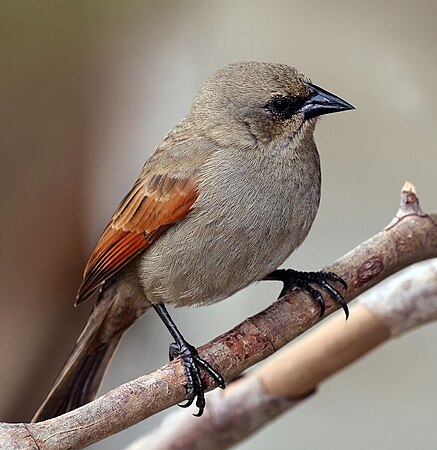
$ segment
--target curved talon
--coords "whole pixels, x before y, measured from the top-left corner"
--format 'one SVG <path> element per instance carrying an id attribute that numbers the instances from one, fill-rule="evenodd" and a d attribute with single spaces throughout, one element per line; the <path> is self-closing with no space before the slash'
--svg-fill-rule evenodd
<path id="1" fill-rule="evenodd" d="M 340 277 L 335 273 L 331 272 L 328 272 L 330 275 L 332 281 L 336 281 L 336 282 L 341 284 L 345 289 L 347 289 L 347 285 L 346 281 L 342 280 L 344 279 Z"/>
<path id="2" fill-rule="evenodd" d="M 311 286 L 312 283 L 319 286 L 323 289 L 341 306 L 345 313 L 346 319 L 350 316 L 347 304 L 343 297 L 328 281 L 339 283 L 345 289 L 347 289 L 347 283 L 339 276 L 332 272 L 302 272 L 291 269 L 277 269 L 265 277 L 266 280 L 275 280 L 282 281 L 284 285 L 280 294 L 280 298 L 295 289 L 300 289 L 310 295 L 320 308 L 320 317 L 324 315 L 326 307 L 323 297 L 318 290 Z"/>
<path id="3" fill-rule="evenodd" d="M 347 290 L 348 286 L 344 279 L 332 272 L 321 272 L 323 275 L 331 281 L 337 282 L 341 284 L 345 290 L 346 288 Z"/>
<path id="4" fill-rule="evenodd" d="M 345 313 L 346 319 L 347 320 L 349 316 L 349 310 L 347 304 L 344 300 L 343 296 L 325 280 L 321 280 L 319 283 L 321 287 L 325 289 L 337 303 L 341 304 L 340 305 L 343 309 Z"/>
<path id="5" fill-rule="evenodd" d="M 200 417 L 203 413 L 206 405 L 206 401 L 204 395 L 198 396 L 200 395 L 198 395 L 196 403 L 196 407 L 198 408 L 198 412 L 196 414 L 192 414 L 196 417 Z"/>
<path id="6" fill-rule="evenodd" d="M 188 408 L 193 403 L 194 399 L 193 397 L 192 399 L 188 399 L 187 398 L 186 403 L 178 403 L 178 406 L 182 408 Z"/>
<path id="7" fill-rule="evenodd" d="M 224 379 L 221 374 L 214 369 L 209 363 L 197 356 L 196 360 L 203 368 L 206 371 L 210 374 L 217 384 L 221 389 L 225 389 L 226 385 Z"/>
<path id="8" fill-rule="evenodd" d="M 346 321 L 349 317 L 349 311 L 348 306 L 342 296 L 340 301 L 339 299 L 338 302 L 342 308 L 345 314 L 345 319 Z"/>
<path id="9" fill-rule="evenodd" d="M 326 306 L 325 302 L 321 293 L 311 286 L 307 284 L 306 286 L 302 286 L 301 289 L 308 293 L 319 306 L 320 308 L 320 312 L 319 317 L 321 317 L 325 314 Z"/>
<path id="10" fill-rule="evenodd" d="M 185 375 L 187 380 L 187 398 L 185 403 L 178 404 L 181 408 L 186 408 L 192 405 L 195 400 L 198 411 L 194 416 L 198 417 L 202 415 L 206 406 L 205 393 L 205 389 L 202 382 L 201 375 L 201 369 L 206 370 L 215 381 L 220 388 L 225 389 L 225 383 L 223 377 L 207 362 L 198 356 L 197 350 L 192 346 L 185 342 L 179 344 L 175 342 L 170 345 L 169 352 L 171 360 L 178 356 L 181 357 Z"/>

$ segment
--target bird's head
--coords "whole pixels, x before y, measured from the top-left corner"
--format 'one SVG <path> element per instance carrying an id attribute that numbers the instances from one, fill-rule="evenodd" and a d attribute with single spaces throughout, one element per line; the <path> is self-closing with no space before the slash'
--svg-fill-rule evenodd
<path id="1" fill-rule="evenodd" d="M 252 146 L 254 140 L 265 143 L 285 139 L 294 139 L 309 132 L 312 136 L 316 118 L 321 115 L 350 109 L 354 107 L 340 98 L 311 83 L 309 79 L 292 67 L 286 65 L 254 62 L 239 62 L 230 64 L 215 72 L 203 85 L 194 100 L 191 115 L 196 121 L 197 125 L 211 137 L 229 146 L 237 138 Z"/>

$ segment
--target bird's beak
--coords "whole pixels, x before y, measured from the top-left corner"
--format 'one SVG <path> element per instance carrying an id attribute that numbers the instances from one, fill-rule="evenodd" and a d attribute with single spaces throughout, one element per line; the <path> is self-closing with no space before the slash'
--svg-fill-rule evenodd
<path id="1" fill-rule="evenodd" d="M 311 83 L 306 83 L 310 91 L 310 95 L 300 110 L 304 115 L 305 120 L 322 115 L 347 110 L 356 109 L 351 104 L 329 92 Z"/>

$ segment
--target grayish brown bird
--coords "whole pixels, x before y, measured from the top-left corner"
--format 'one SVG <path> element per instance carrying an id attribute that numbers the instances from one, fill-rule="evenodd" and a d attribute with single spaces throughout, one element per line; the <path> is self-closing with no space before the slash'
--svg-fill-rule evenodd
<path id="1" fill-rule="evenodd" d="M 257 280 L 274 279 L 284 281 L 283 293 L 293 288 L 303 289 L 311 294 L 325 312 L 323 298 L 314 285 L 327 290 L 348 312 L 342 296 L 329 282 L 345 283 L 336 274 L 319 272 L 304 273 L 291 270 L 275 270 L 307 237 L 319 206 L 321 178 L 319 157 L 313 136 L 317 117 L 323 114 L 352 109 L 350 104 L 316 86 L 294 68 L 287 65 L 240 61 L 220 69 L 206 81 L 196 96 L 189 115 L 171 130 L 150 156 L 133 188 L 122 201 L 102 235 L 85 268 L 84 278 L 77 295 L 78 304 L 100 287 L 99 297 L 83 332 L 47 398 L 34 417 L 34 421 L 46 419 L 63 413 L 92 400 L 95 396 L 107 366 L 123 333 L 151 306 L 156 310 L 175 340 L 171 347 L 172 357 L 181 356 L 187 378 L 187 406 L 195 401 L 201 415 L 205 406 L 201 369 L 209 372 L 220 387 L 224 387 L 224 380 L 183 337 L 171 319 L 164 305 L 186 306 L 210 304 L 224 299 Z"/>

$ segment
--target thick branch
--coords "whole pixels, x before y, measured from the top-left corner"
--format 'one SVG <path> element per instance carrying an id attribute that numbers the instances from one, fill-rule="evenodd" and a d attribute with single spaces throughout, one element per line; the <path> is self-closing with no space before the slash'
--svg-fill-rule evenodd
<path id="1" fill-rule="evenodd" d="M 91 403 L 57 418 L 34 424 L 0 425 L 0 445 L 12 450 L 38 448 L 42 450 L 58 448 L 82 448 L 124 429 L 166 408 L 184 400 L 185 392 L 185 378 L 179 361 L 175 360 L 152 373 L 118 387 Z M 350 287 L 344 297 L 349 301 L 378 282 L 395 272 L 411 264 L 437 255 L 437 213 L 428 215 L 421 213 L 413 188 L 407 185 L 402 193 L 401 206 L 396 216 L 388 227 L 324 270 L 333 271 L 344 278 Z M 229 332 L 217 338 L 199 349 L 201 355 L 223 374 L 227 380 L 233 379 L 244 370 L 265 358 L 319 321 L 319 310 L 312 300 L 302 293 L 298 292 L 274 303 L 264 311 L 246 320 Z M 339 306 L 327 298 L 326 316 L 331 313 Z M 212 389 L 212 380 L 204 379 L 207 386 Z M 28 437 L 17 442 L 18 433 Z"/>
<path id="2" fill-rule="evenodd" d="M 319 327 L 292 346 L 270 358 L 261 366 L 230 385 L 226 391 L 215 390 L 208 398 L 208 408 L 205 415 L 198 419 L 192 416 L 192 410 L 177 410 L 166 417 L 159 427 L 150 434 L 130 445 L 127 450 L 176 450 L 182 448 L 193 450 L 222 450 L 233 446 L 260 429 L 276 417 L 304 400 L 315 391 L 320 383 L 394 336 L 437 319 L 437 257 L 409 268 L 392 279 L 381 284 L 371 291 L 360 296 L 359 301 L 351 310 L 351 318 L 347 322 L 339 315 Z"/>

